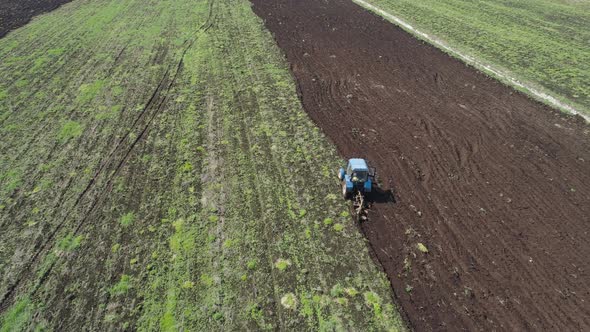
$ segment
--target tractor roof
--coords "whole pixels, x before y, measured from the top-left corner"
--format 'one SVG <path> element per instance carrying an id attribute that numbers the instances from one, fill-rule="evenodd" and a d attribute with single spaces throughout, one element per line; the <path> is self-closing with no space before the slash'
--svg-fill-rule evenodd
<path id="1" fill-rule="evenodd" d="M 349 163 L 352 169 L 355 170 L 364 171 L 362 170 L 368 171 L 368 167 L 366 161 L 363 159 L 355 158 L 353 158 L 349 160 Z"/>

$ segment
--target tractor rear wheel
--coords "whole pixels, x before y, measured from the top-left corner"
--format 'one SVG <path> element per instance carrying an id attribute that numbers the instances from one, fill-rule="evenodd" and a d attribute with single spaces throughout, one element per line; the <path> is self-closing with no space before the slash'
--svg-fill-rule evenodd
<path id="1" fill-rule="evenodd" d="M 344 199 L 349 199 L 350 197 L 350 192 L 348 192 L 346 187 L 346 183 L 347 182 L 343 181 L 342 186 L 342 194 Z"/>

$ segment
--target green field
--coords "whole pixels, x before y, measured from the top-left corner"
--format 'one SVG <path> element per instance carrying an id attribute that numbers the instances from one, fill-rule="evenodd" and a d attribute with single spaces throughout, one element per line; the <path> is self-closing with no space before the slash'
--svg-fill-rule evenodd
<path id="1" fill-rule="evenodd" d="M 433 35 L 455 48 L 511 73 L 518 78 L 555 95 L 559 99 L 574 106 L 580 111 L 590 115 L 590 1 L 560 0 L 423 0 L 419 1 L 405 0 L 365 0 L 368 2 L 406 21 L 422 31 Z"/>
<path id="2" fill-rule="evenodd" d="M 335 171 L 343 161 L 301 108 L 286 62 L 246 0 L 75 0 L 0 39 L 0 220 L 0 313 L 1 331 L 36 330 L 119 330 L 130 329 L 171 331 L 258 330 L 405 330 L 393 301 L 389 283 L 370 258 L 365 242 L 339 194 Z"/>

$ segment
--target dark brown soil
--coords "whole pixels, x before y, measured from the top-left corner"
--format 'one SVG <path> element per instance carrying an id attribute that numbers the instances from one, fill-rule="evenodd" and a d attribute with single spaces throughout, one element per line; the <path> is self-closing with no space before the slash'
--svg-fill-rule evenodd
<path id="1" fill-rule="evenodd" d="M 2 0 L 0 3 L 0 38 L 4 37 L 8 32 L 25 25 L 31 20 L 31 18 L 37 15 L 54 10 L 63 4 L 72 1 L 70 0 Z"/>
<path id="2" fill-rule="evenodd" d="M 388 276 L 412 327 L 420 330 L 590 330 L 590 246 L 588 242 L 590 225 L 590 127 L 578 119 L 560 114 L 493 80 L 436 49 L 417 40 L 390 23 L 346 0 L 252 0 L 256 13 L 263 18 L 290 62 L 305 109 L 336 145 L 343 157 L 365 157 L 377 168 L 384 188 L 393 188 L 395 202 L 375 204 L 362 228 Z M 416 249 L 417 243 L 423 243 L 430 251 L 425 254 Z"/>

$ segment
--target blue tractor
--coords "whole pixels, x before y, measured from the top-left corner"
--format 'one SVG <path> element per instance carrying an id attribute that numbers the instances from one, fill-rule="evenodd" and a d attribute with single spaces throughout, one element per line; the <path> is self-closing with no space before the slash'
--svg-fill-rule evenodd
<path id="1" fill-rule="evenodd" d="M 348 165 L 346 169 L 340 168 L 338 176 L 342 184 L 342 194 L 345 199 L 354 198 L 355 202 L 360 201 L 361 208 L 364 204 L 364 196 L 372 191 L 375 180 L 375 169 L 369 167 L 364 159 L 357 158 L 353 158 L 348 160 Z"/>

